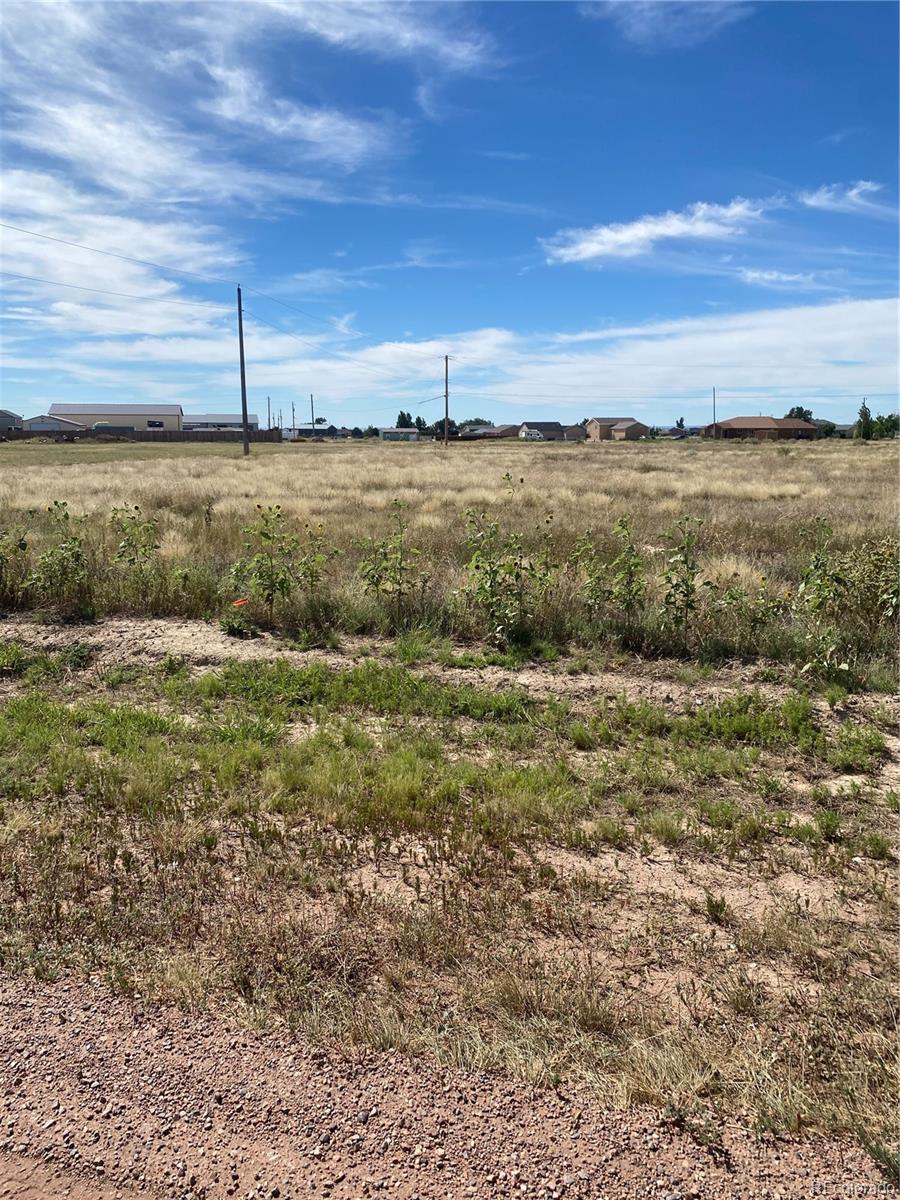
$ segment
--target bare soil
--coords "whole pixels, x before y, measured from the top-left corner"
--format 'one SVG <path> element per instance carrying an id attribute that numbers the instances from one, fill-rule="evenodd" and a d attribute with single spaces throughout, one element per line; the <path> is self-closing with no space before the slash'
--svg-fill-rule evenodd
<path id="1" fill-rule="evenodd" d="M 315 1048 L 281 1034 L 261 1034 L 175 1009 L 134 1005 L 94 983 L 14 981 L 0 978 L 0 1106 L 0 1196 L 29 1200 L 97 1200 L 142 1194 L 171 1200 L 316 1196 L 353 1197 L 388 1195 L 405 1198 L 506 1197 L 667 1197 L 680 1200 L 849 1194 L 849 1185 L 877 1187 L 879 1173 L 858 1147 L 834 1139 L 780 1139 L 700 1122 L 693 1129 L 679 1128 L 655 1110 L 603 1111 L 584 1089 L 565 1087 L 540 1091 L 498 1076 L 438 1070 L 393 1053 Z"/>
<path id="2" fill-rule="evenodd" d="M 217 626 L 200 620 L 173 618 L 114 617 L 91 624 L 41 624 L 26 616 L 0 619 L 0 640 L 15 640 L 34 650 L 59 651 L 78 643 L 91 647 L 93 669 L 101 670 L 120 665 L 152 666 L 168 656 L 182 657 L 188 666 L 196 668 L 215 666 L 230 660 L 263 662 L 281 657 L 296 664 L 322 660 L 337 668 L 388 649 L 390 643 L 378 639 L 342 636 L 340 650 L 295 650 L 267 634 L 251 639 L 231 638 Z M 517 686 L 536 696 L 556 696 L 576 702 L 588 702 L 602 696 L 633 695 L 664 702 L 690 697 L 698 701 L 749 686 L 758 686 L 760 691 L 777 691 L 771 685 L 754 683 L 757 668 L 735 665 L 718 671 L 711 680 L 685 684 L 670 673 L 677 664 L 633 659 L 627 671 L 591 671 L 571 675 L 539 665 L 510 669 L 496 666 L 460 667 L 421 663 L 414 669 L 450 682 L 464 682 L 488 688 Z"/>

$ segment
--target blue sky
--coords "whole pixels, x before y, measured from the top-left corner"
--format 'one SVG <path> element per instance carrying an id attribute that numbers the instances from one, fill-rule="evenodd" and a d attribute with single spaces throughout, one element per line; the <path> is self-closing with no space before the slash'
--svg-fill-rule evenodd
<path id="1" fill-rule="evenodd" d="M 29 231 L 3 229 L 3 405 L 25 413 L 43 412 L 52 401 L 180 401 L 187 410 L 233 411 L 239 404 L 233 280 L 244 284 L 250 408 L 305 412 L 311 390 L 320 412 L 339 424 L 390 423 L 400 407 L 438 416 L 444 353 L 450 353 L 452 414 L 508 420 L 633 414 L 651 422 L 707 420 L 711 388 L 718 388 L 720 415 L 783 411 L 800 401 L 825 418 L 851 419 L 865 394 L 876 411 L 897 404 L 897 6 L 891 3 L 658 3 L 336 4 L 283 0 L 252 3 L 13 3 L 3 10 L 3 222 Z"/>

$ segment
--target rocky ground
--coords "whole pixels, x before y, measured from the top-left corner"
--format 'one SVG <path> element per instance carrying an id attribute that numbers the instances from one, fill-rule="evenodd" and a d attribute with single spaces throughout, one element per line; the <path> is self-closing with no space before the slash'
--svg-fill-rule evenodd
<path id="1" fill-rule="evenodd" d="M 603 1111 L 586 1091 L 568 1087 L 539 1091 L 501 1077 L 445 1072 L 394 1054 L 327 1050 L 176 1010 L 133 1005 L 97 984 L 2 979 L 0 983 L 0 1196 L 25 1200 L 105 1200 L 142 1194 L 173 1200 L 217 1198 L 396 1196 L 405 1198 L 472 1197 L 667 1197 L 671 1200 L 845 1195 L 866 1185 L 874 1196 L 882 1178 L 862 1150 L 848 1142 L 811 1138 L 798 1141 L 755 1136 L 735 1126 L 677 1125 L 655 1110 Z"/>

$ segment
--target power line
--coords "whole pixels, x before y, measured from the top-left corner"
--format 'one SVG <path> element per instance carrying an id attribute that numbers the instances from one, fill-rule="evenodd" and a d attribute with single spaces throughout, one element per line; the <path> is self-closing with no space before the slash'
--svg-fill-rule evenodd
<path id="1" fill-rule="evenodd" d="M 211 304 L 207 302 L 190 301 L 161 296 L 151 297 L 101 289 L 54 280 L 6 271 L 0 271 L 0 275 L 49 285 L 62 287 L 99 294 L 147 302 L 157 304 L 161 303 L 176 304 L 227 312 L 231 311 L 230 306 Z"/>
<path id="2" fill-rule="evenodd" d="M 146 266 L 228 286 L 233 286 L 233 281 L 211 276 L 126 255 L 102 249 L 81 243 L 64 239 L 4 222 L 0 222 L 1 227 L 60 244 L 89 251 L 124 261 Z"/>
<path id="3" fill-rule="evenodd" d="M 236 281 L 213 276 L 110 251 L 17 226 L 0 220 L 0 227 L 74 248 L 80 249 L 166 272 L 171 272 L 224 286 L 236 286 Z M 337 318 L 324 318 L 245 284 L 243 290 L 280 305 L 312 320 L 335 328 L 342 332 L 346 332 Z M 438 357 L 424 351 L 413 351 L 425 357 L 433 358 Z M 363 336 L 358 330 L 349 330 L 357 336 Z"/>

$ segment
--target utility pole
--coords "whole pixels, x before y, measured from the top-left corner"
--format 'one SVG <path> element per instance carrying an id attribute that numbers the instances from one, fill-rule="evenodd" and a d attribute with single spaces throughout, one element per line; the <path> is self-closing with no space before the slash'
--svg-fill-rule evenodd
<path id="1" fill-rule="evenodd" d="M 271 430 L 271 401 L 270 396 L 267 396 L 267 428 Z"/>
<path id="2" fill-rule="evenodd" d="M 293 400 L 291 403 L 291 410 L 292 426 L 291 424 L 292 431 L 296 429 L 295 412 L 295 405 Z"/>
<path id="3" fill-rule="evenodd" d="M 713 437 L 717 437 L 716 420 L 716 389 L 714 385 L 712 392 L 712 401 L 713 423 Z"/>
<path id="4" fill-rule="evenodd" d="M 312 430 L 314 433 L 315 425 L 314 398 L 312 392 L 310 395 L 311 417 L 311 422 Z"/>
<path id="5" fill-rule="evenodd" d="M 444 445 L 448 446 L 449 430 L 449 355 L 444 355 L 444 398 L 445 402 L 444 423 Z"/>
<path id="6" fill-rule="evenodd" d="M 243 333 L 242 304 L 241 286 L 237 285 L 237 306 L 241 394 L 243 445 L 243 455 L 248 456 L 250 452 L 247 401 L 244 346 Z"/>

